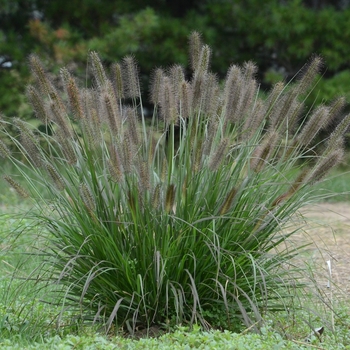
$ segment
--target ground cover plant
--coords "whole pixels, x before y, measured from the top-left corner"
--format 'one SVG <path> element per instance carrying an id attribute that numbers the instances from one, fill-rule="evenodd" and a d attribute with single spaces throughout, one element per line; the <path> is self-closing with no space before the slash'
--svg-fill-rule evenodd
<path id="1" fill-rule="evenodd" d="M 45 125 L 40 130 L 17 118 L 10 121 L 2 118 L 1 156 L 12 161 L 21 176 L 21 181 L 6 173 L 3 179 L 34 207 L 26 215 L 40 233 L 40 244 L 31 254 L 41 257 L 41 263 L 28 274 L 27 281 L 40 290 L 43 301 L 62 307 L 56 322 L 58 328 L 68 323 L 64 316 L 68 310 L 71 323 L 83 322 L 91 324 L 108 333 L 124 331 L 134 335 L 141 332 L 168 330 L 177 325 L 199 325 L 204 329 L 213 328 L 239 330 L 244 326 L 259 331 L 265 312 L 285 310 L 295 302 L 295 289 L 303 284 L 298 282 L 299 270 L 288 263 L 297 252 L 282 245 L 296 230 L 290 219 L 295 212 L 311 200 L 313 185 L 342 160 L 344 136 L 350 119 L 350 115 L 344 116 L 328 139 L 313 145 L 320 130 L 339 117 L 345 102 L 341 97 L 328 106 L 321 105 L 309 114 L 303 103 L 323 62 L 315 56 L 291 84 L 277 83 L 265 99 L 259 96 L 255 65 L 249 61 L 241 67 L 232 64 L 222 85 L 210 70 L 211 48 L 201 42 L 198 32 L 190 36 L 190 59 L 192 71 L 189 78 L 182 66 L 175 65 L 167 69 L 155 69 L 150 96 L 154 109 L 150 121 L 145 118 L 136 61 L 129 56 L 111 66 L 108 74 L 96 52 L 89 53 L 89 65 L 94 77 L 93 87 L 81 86 L 66 68 L 61 69 L 62 89 L 53 85 L 39 58 L 33 55 L 28 59 L 37 85 L 27 87 L 27 94 L 37 117 Z M 7 130 L 16 127 L 18 138 Z"/>

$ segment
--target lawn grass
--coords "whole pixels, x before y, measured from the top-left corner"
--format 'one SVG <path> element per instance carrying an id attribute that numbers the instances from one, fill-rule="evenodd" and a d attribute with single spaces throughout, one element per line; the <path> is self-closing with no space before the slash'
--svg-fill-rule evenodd
<path id="1" fill-rule="evenodd" d="M 184 327 L 173 329 L 158 338 L 129 339 L 122 336 L 105 336 L 99 333 L 98 329 L 82 326 L 77 322 L 76 327 L 58 331 L 54 322 L 59 311 L 54 306 L 41 303 L 39 294 L 34 299 L 31 293 L 30 283 L 26 283 L 24 288 L 21 280 L 13 279 L 13 272 L 20 267 L 23 274 L 30 271 L 38 261 L 28 260 L 26 253 L 38 236 L 38 229 L 30 226 L 31 222 L 22 215 L 30 208 L 30 202 L 19 202 L 17 196 L 6 186 L 0 183 L 2 190 L 0 196 L 0 324 L 0 349 L 192 349 L 297 349 L 350 349 L 350 311 L 345 301 L 334 300 L 333 309 L 335 316 L 335 323 L 331 325 L 331 310 L 314 300 L 312 296 L 299 295 L 298 298 L 304 298 L 304 310 L 289 310 L 288 314 L 266 315 L 260 334 L 252 334 L 249 329 L 240 334 L 215 330 L 208 332 L 202 332 L 196 327 L 190 331 Z M 350 178 L 350 172 L 341 168 L 332 172 L 326 180 L 317 186 L 317 190 L 323 195 L 327 192 L 329 201 L 349 201 L 348 185 Z M 312 332 L 312 327 L 316 328 L 325 326 L 325 331 L 320 340 L 314 335 L 307 339 Z M 70 318 L 68 314 L 61 317 L 60 321 L 64 323 L 65 317 Z M 28 228 L 26 235 L 19 233 Z M 12 213 L 22 213 L 16 217 Z"/>
<path id="2" fill-rule="evenodd" d="M 329 202 L 350 202 L 350 170 L 344 167 L 339 167 L 339 168 L 332 170 L 325 180 L 318 184 L 316 188 L 318 192 L 323 199 Z"/>

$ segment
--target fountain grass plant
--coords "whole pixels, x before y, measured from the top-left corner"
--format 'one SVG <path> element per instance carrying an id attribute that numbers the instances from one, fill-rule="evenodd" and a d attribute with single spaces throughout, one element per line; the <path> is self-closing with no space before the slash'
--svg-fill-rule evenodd
<path id="1" fill-rule="evenodd" d="M 8 121 L 2 120 L 4 138 L 0 143 L 0 154 L 14 163 L 24 178 L 26 185 L 7 174 L 4 179 L 22 196 L 34 202 L 32 216 L 42 229 L 45 242 L 39 251 L 44 263 L 27 278 L 36 280 L 39 288 L 48 288 L 47 299 L 67 310 L 86 321 L 102 325 L 107 332 L 122 329 L 132 334 L 141 329 L 199 324 L 205 329 L 214 328 L 237 330 L 243 325 L 258 328 L 265 311 L 286 309 L 294 300 L 295 288 L 301 285 L 298 280 L 299 271 L 288 263 L 299 251 L 282 245 L 297 229 L 291 217 L 311 199 L 312 185 L 342 160 L 343 140 L 350 116 L 344 118 L 327 140 L 316 148 L 313 142 L 321 129 L 338 116 L 345 102 L 341 97 L 330 106 L 322 106 L 305 115 L 303 100 L 313 85 L 321 64 L 320 57 L 313 57 L 292 84 L 277 83 L 266 98 L 260 98 L 255 65 L 250 62 L 229 67 L 223 86 L 209 69 L 211 49 L 202 43 L 199 33 L 194 32 L 190 37 L 191 78 L 187 80 L 184 68 L 178 65 L 154 71 L 150 97 L 155 109 L 150 121 L 144 116 L 137 64 L 131 55 L 111 66 L 108 74 L 96 52 L 89 53 L 89 66 L 94 78 L 93 88 L 81 87 L 66 68 L 60 69 L 64 92 L 54 86 L 38 57 L 33 55 L 28 59 L 37 85 L 28 87 L 27 93 L 36 115 L 46 127 L 46 131 L 35 130 L 22 120 L 14 119 L 10 123 L 18 129 L 18 137 L 13 137 L 7 131 Z"/>

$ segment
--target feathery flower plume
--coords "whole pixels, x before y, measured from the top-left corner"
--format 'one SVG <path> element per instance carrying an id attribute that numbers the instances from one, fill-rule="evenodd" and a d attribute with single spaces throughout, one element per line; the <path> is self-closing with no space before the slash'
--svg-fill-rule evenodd
<path id="1" fill-rule="evenodd" d="M 122 161 L 118 151 L 116 147 L 111 145 L 110 150 L 110 158 L 108 161 L 108 168 L 112 179 L 118 182 L 121 182 L 123 178 L 123 170 Z"/>
<path id="2" fill-rule="evenodd" d="M 160 205 L 161 188 L 161 184 L 159 182 L 155 187 L 153 192 L 152 199 L 152 206 L 154 209 L 158 209 Z"/>
<path id="3" fill-rule="evenodd" d="M 210 117 L 212 117 L 216 113 L 219 101 L 219 91 L 220 91 L 218 82 L 216 74 L 211 73 L 207 73 L 205 77 L 205 83 L 204 85 L 205 89 L 203 93 L 203 112 Z"/>
<path id="4" fill-rule="evenodd" d="M 101 119 L 98 113 L 98 107 L 100 103 L 99 97 L 97 95 L 95 90 L 89 89 L 83 89 L 82 94 L 82 99 L 84 107 L 84 112 L 87 117 L 86 122 L 90 125 L 89 129 L 90 129 L 94 137 L 95 143 L 99 143 L 101 136 Z"/>
<path id="5" fill-rule="evenodd" d="M 133 155 L 137 152 L 134 152 L 134 147 L 129 133 L 127 129 L 124 135 L 123 150 L 123 166 L 126 173 L 130 173 L 132 169 L 133 161 Z"/>
<path id="6" fill-rule="evenodd" d="M 104 86 L 108 80 L 104 69 L 101 61 L 97 53 L 93 51 L 91 51 L 89 55 L 93 73 L 97 86 L 100 88 Z"/>
<path id="7" fill-rule="evenodd" d="M 317 107 L 313 113 L 312 113 L 304 127 L 302 129 L 296 140 L 300 145 L 305 147 L 309 145 L 317 135 L 321 129 L 328 125 L 330 119 L 331 119 L 332 115 L 331 115 L 328 107 L 322 105 Z"/>
<path id="8" fill-rule="evenodd" d="M 112 133 L 116 135 L 121 127 L 121 117 L 119 113 L 119 108 L 115 104 L 112 96 L 106 91 L 104 93 L 103 91 L 101 98 L 102 98 L 102 102 L 106 112 L 106 118 Z"/>
<path id="9" fill-rule="evenodd" d="M 40 153 L 40 146 L 39 142 L 36 137 L 32 131 L 25 122 L 18 118 L 14 118 L 13 122 L 20 132 L 21 145 L 25 151 L 34 166 L 39 167 L 42 165 L 42 161 Z"/>
<path id="10" fill-rule="evenodd" d="M 173 93 L 172 92 L 171 84 L 169 80 L 169 78 L 165 78 L 164 80 L 162 93 L 160 105 L 161 109 L 161 115 L 164 121 L 168 124 L 176 123 L 177 121 L 177 114 L 175 102 L 175 97 Z"/>
<path id="11" fill-rule="evenodd" d="M 101 119 L 99 116 L 99 114 L 97 108 L 94 107 L 90 109 L 89 114 L 89 119 L 88 119 L 91 126 L 91 129 L 93 132 L 96 144 L 97 142 L 98 144 L 100 139 L 101 141 L 101 131 L 100 133 L 101 127 Z"/>
<path id="12" fill-rule="evenodd" d="M 217 133 L 219 127 L 219 123 L 213 118 L 212 117 L 208 125 L 207 136 L 205 139 L 205 141 L 203 149 L 203 153 L 204 155 L 208 155 L 211 153 L 212 149 L 213 141 Z"/>
<path id="13" fill-rule="evenodd" d="M 152 132 L 149 138 L 148 147 L 148 162 L 151 166 L 154 162 L 154 159 L 156 155 L 157 143 L 157 139 L 153 134 L 153 132 Z"/>
<path id="14" fill-rule="evenodd" d="M 295 127 L 299 118 L 301 112 L 304 106 L 303 103 L 297 101 L 296 96 L 293 97 L 294 93 L 289 94 L 291 95 L 286 95 L 282 97 L 275 109 L 276 114 L 272 113 L 270 119 L 271 121 L 270 130 L 274 130 L 278 131 L 283 136 L 288 130 L 288 134 L 292 134 L 295 130 Z M 272 125 L 274 125 L 276 129 L 272 129 Z"/>
<path id="15" fill-rule="evenodd" d="M 120 104 L 117 98 L 115 93 L 115 89 L 111 80 L 107 79 L 104 89 L 106 91 L 107 91 L 113 100 L 114 102 L 115 100 L 115 104 L 119 109 Z"/>
<path id="16" fill-rule="evenodd" d="M 175 186 L 174 184 L 170 184 L 167 189 L 166 195 L 165 206 L 165 210 L 168 214 L 169 213 L 172 211 L 174 211 L 175 199 Z"/>
<path id="17" fill-rule="evenodd" d="M 127 107 L 126 112 L 126 118 L 128 126 L 128 130 L 132 140 L 133 144 L 138 146 L 140 142 L 139 137 L 138 125 L 137 121 L 137 117 L 135 109 Z"/>
<path id="18" fill-rule="evenodd" d="M 232 205 L 234 199 L 237 193 L 237 189 L 235 187 L 231 189 L 225 199 L 219 211 L 219 215 L 223 215 L 227 213 L 230 209 Z"/>
<path id="19" fill-rule="evenodd" d="M 84 145 L 90 149 L 91 149 L 98 144 L 99 144 L 100 138 L 97 138 L 95 137 L 96 133 L 93 129 L 92 127 L 93 127 L 89 120 L 86 118 L 84 118 L 84 119 L 80 121 L 80 124 L 82 132 L 82 138 L 84 142 Z"/>
<path id="20" fill-rule="evenodd" d="M 244 80 L 247 82 L 251 81 L 252 79 L 254 80 L 258 69 L 255 63 L 251 61 L 250 61 L 243 63 L 243 72 Z"/>
<path id="21" fill-rule="evenodd" d="M 138 76 L 138 68 L 135 60 L 133 56 L 126 56 L 123 60 L 123 79 L 126 83 L 125 90 L 125 96 L 128 98 L 133 98 L 140 97 L 140 88 Z"/>
<path id="22" fill-rule="evenodd" d="M 182 66 L 180 65 L 173 65 L 169 70 L 169 76 L 174 96 L 176 103 L 175 101 L 176 105 L 178 100 L 181 92 L 181 87 L 182 83 L 185 79 L 184 71 Z"/>
<path id="23" fill-rule="evenodd" d="M 243 89 L 243 85 L 244 81 L 241 68 L 236 65 L 231 65 L 228 71 L 227 76 L 225 81 L 224 96 L 224 110 L 225 124 L 229 121 L 234 122 L 239 116 L 236 115 L 236 111 L 240 109 L 241 96 Z"/>
<path id="24" fill-rule="evenodd" d="M 206 82 L 206 74 L 201 74 L 203 75 L 195 75 L 195 76 L 191 83 L 192 97 L 192 109 L 194 110 L 198 110 L 202 111 L 203 94 L 203 90 L 204 92 L 206 88 L 205 84 Z"/>
<path id="25" fill-rule="evenodd" d="M 286 130 L 290 131 L 293 130 L 293 126 L 298 117 L 303 105 L 298 101 L 298 88 L 294 86 L 288 90 L 284 90 L 284 85 L 280 84 L 276 84 L 271 94 L 270 93 L 271 99 L 277 98 L 273 104 L 270 103 L 271 107 L 270 120 L 270 130 L 278 130 L 282 135 Z M 283 85 L 283 89 L 281 92 L 282 87 Z"/>
<path id="26" fill-rule="evenodd" d="M 305 72 L 298 82 L 298 84 L 297 88 L 298 94 L 304 94 L 312 85 L 323 64 L 322 59 L 320 56 L 314 55 L 316 56 L 312 57 L 310 63 L 309 63 L 301 70 L 305 70 Z"/>
<path id="27" fill-rule="evenodd" d="M 47 171 L 54 183 L 57 189 L 60 191 L 64 190 L 65 186 L 64 180 L 63 179 L 54 166 L 49 163 L 45 163 L 45 167 Z"/>
<path id="28" fill-rule="evenodd" d="M 65 133 L 62 129 L 57 129 L 55 132 L 55 138 L 57 143 L 62 150 L 64 156 L 67 161 L 70 165 L 76 164 L 77 160 L 77 158 L 73 147 L 72 146 L 71 142 L 72 140 L 71 139 L 67 139 L 67 135 Z"/>
<path id="29" fill-rule="evenodd" d="M 336 149 L 329 153 L 324 157 L 323 157 L 317 162 L 315 166 L 311 171 L 305 181 L 311 184 L 313 184 L 321 180 L 329 171 L 330 170 L 337 165 L 343 160 L 344 155 L 344 151 L 341 147 L 340 149 Z"/>
<path id="30" fill-rule="evenodd" d="M 332 117 L 332 121 L 333 120 L 338 117 L 341 112 L 345 106 L 346 105 L 346 101 L 345 97 L 340 97 L 338 98 L 332 102 L 332 103 L 329 107 L 329 112 Z"/>
<path id="31" fill-rule="evenodd" d="M 8 182 L 11 187 L 15 190 L 20 197 L 25 198 L 29 198 L 30 196 L 26 190 L 16 181 L 10 176 L 6 175 L 3 178 Z"/>
<path id="32" fill-rule="evenodd" d="M 66 88 L 66 86 L 70 78 L 72 78 L 71 74 L 70 73 L 66 67 L 62 67 L 64 68 L 60 68 L 60 74 L 62 82 L 65 88 Z"/>
<path id="33" fill-rule="evenodd" d="M 335 150 L 336 149 L 340 149 L 338 148 L 344 149 L 345 139 L 344 135 L 337 138 L 336 138 L 334 134 L 333 138 L 331 134 L 331 136 L 326 143 L 326 147 L 323 153 L 325 155 Z"/>
<path id="34" fill-rule="evenodd" d="M 193 71 L 196 71 L 198 67 L 200 59 L 200 56 L 202 45 L 201 35 L 197 32 L 195 31 L 193 32 L 192 32 L 189 38 L 190 61 L 191 67 Z"/>
<path id="35" fill-rule="evenodd" d="M 256 147 L 256 148 L 252 154 L 251 161 L 250 165 L 252 170 L 256 172 L 260 172 L 263 168 L 264 166 L 269 160 L 275 150 L 275 147 L 277 142 L 279 138 L 279 134 L 276 132 L 271 132 L 265 135 L 264 139 L 260 145 Z"/>
<path id="36" fill-rule="evenodd" d="M 52 84 L 48 78 L 46 73 L 39 59 L 36 55 L 30 55 L 29 60 L 30 66 L 34 75 L 35 76 L 39 86 L 39 89 L 43 95 L 47 94 L 49 98 L 51 103 L 55 103 L 63 111 L 65 111 L 65 106 L 59 94 Z"/>
<path id="37" fill-rule="evenodd" d="M 194 173 L 198 172 L 200 170 L 201 166 L 202 157 L 203 153 L 203 146 L 204 142 L 203 138 L 199 138 L 196 142 L 192 155 L 192 169 Z"/>
<path id="38" fill-rule="evenodd" d="M 310 86 L 314 80 L 320 68 L 322 61 L 319 56 L 315 56 L 310 63 L 305 69 L 305 73 L 304 74 L 297 85 L 286 92 L 282 97 L 278 103 L 274 105 L 271 115 L 271 129 L 273 128 L 278 129 L 282 135 L 287 129 L 289 133 L 294 132 L 294 128 L 298 120 L 300 113 L 303 108 L 303 104 L 300 102 L 298 102 L 298 98 L 301 94 L 305 93 Z M 274 87 L 280 88 L 281 84 Z M 278 88 L 277 90 L 274 92 L 278 92 Z"/>
<path id="39" fill-rule="evenodd" d="M 162 157 L 161 174 L 161 181 L 164 182 L 166 181 L 168 173 L 168 163 L 166 157 Z"/>
<path id="40" fill-rule="evenodd" d="M 56 103 L 64 112 L 65 108 L 63 101 L 60 96 L 48 78 L 46 73 L 37 55 L 30 55 L 29 59 L 29 63 L 32 71 L 38 83 L 40 92 L 45 95 L 48 95 L 51 103 Z"/>
<path id="41" fill-rule="evenodd" d="M 94 213 L 96 206 L 95 201 L 89 189 L 85 183 L 81 183 L 79 188 L 79 192 L 81 197 L 84 204 L 87 209 L 90 216 L 94 217 Z"/>
<path id="42" fill-rule="evenodd" d="M 203 45 L 200 53 L 199 60 L 197 68 L 195 72 L 196 75 L 202 75 L 207 73 L 209 68 L 211 55 L 211 50 L 209 46 L 207 45 Z"/>
<path id="43" fill-rule="evenodd" d="M 151 86 L 150 101 L 155 105 L 159 104 L 161 100 L 162 92 L 163 88 L 164 72 L 161 68 L 157 68 L 152 75 L 151 82 Z"/>
<path id="44" fill-rule="evenodd" d="M 332 151 L 333 150 L 338 147 L 339 144 L 343 142 L 344 134 L 348 131 L 350 123 L 350 114 L 349 112 L 342 120 L 331 134 L 328 140 L 327 144 L 327 148 L 326 152 Z"/>
<path id="45" fill-rule="evenodd" d="M 122 76 L 122 68 L 120 63 L 113 63 L 111 67 L 112 76 L 112 80 L 114 85 L 114 88 L 116 96 L 117 99 L 121 99 L 124 98 L 124 84 Z"/>
<path id="46" fill-rule="evenodd" d="M 275 110 L 277 106 L 281 104 L 276 102 L 280 99 L 283 92 L 285 88 L 285 86 L 283 82 L 279 82 L 277 83 L 276 83 L 271 91 L 268 96 L 266 103 L 266 112 L 269 117 L 271 113 L 271 112 Z M 271 119 L 270 121 L 271 129 L 274 129 L 276 124 L 276 119 L 272 118 L 276 115 L 275 114 L 271 114 L 273 115 Z"/>
<path id="47" fill-rule="evenodd" d="M 191 112 L 191 88 L 189 83 L 185 81 L 184 80 L 181 84 L 181 88 L 179 100 L 180 105 L 179 109 L 179 113 L 180 117 L 184 119 L 189 117 Z"/>
<path id="48" fill-rule="evenodd" d="M 57 107 L 61 112 L 61 114 L 67 114 L 66 106 L 65 105 L 60 95 L 56 90 L 52 90 L 49 95 L 50 102 L 51 104 L 55 104 Z"/>
<path id="49" fill-rule="evenodd" d="M 252 79 L 245 82 L 244 91 L 242 92 L 241 101 L 239 105 L 239 109 L 236 112 L 237 116 L 242 120 L 247 120 L 245 119 L 250 118 L 249 112 L 251 112 L 253 105 L 258 93 L 257 88 L 257 82 L 253 79 Z"/>
<path id="50" fill-rule="evenodd" d="M 37 118 L 46 125 L 48 123 L 49 119 L 48 113 L 42 97 L 37 89 L 33 86 L 28 86 L 26 93 L 27 96 Z"/>
<path id="51" fill-rule="evenodd" d="M 42 94 L 48 94 L 48 96 L 53 89 L 53 86 L 48 78 L 44 68 L 38 56 L 32 53 L 29 57 L 29 64 L 33 74 L 35 77 L 38 83 L 40 90 Z"/>
<path id="52" fill-rule="evenodd" d="M 85 114 L 83 108 L 79 89 L 74 78 L 73 77 L 69 77 L 67 82 L 66 84 L 66 88 L 71 109 L 76 119 L 79 120 L 85 119 Z"/>
<path id="53" fill-rule="evenodd" d="M 13 121 L 13 123 L 17 128 L 20 132 L 22 134 L 26 134 L 28 137 L 33 138 L 34 138 L 34 135 L 32 131 L 29 127 L 27 123 L 26 123 L 22 120 L 19 118 L 14 118 Z"/>
<path id="54" fill-rule="evenodd" d="M 187 193 L 188 183 L 188 176 L 186 175 L 183 181 L 181 195 L 181 202 L 186 202 Z"/>
<path id="55" fill-rule="evenodd" d="M 228 143 L 228 141 L 227 139 L 223 139 L 218 146 L 211 158 L 209 164 L 209 169 L 213 171 L 216 171 L 219 167 L 221 164 L 223 160 L 226 155 L 226 151 Z"/>
<path id="56" fill-rule="evenodd" d="M 243 127 L 243 131 L 242 135 L 245 140 L 250 140 L 257 131 L 261 126 L 263 123 L 264 118 L 266 115 L 266 107 L 263 101 L 259 99 L 255 103 L 253 111 L 250 113 L 249 117 L 246 118 L 245 123 Z"/>
<path id="57" fill-rule="evenodd" d="M 72 130 L 70 125 L 69 125 L 67 121 L 67 117 L 63 112 L 61 108 L 57 104 L 53 103 L 50 104 L 50 109 L 52 113 L 53 119 L 55 122 L 62 130 L 65 133 L 66 137 L 73 138 Z"/>
<path id="58" fill-rule="evenodd" d="M 10 151 L 6 145 L 1 139 L 0 142 L 0 157 L 5 158 L 9 158 L 11 156 L 11 152 Z"/>
<path id="59" fill-rule="evenodd" d="M 141 187 L 142 189 L 149 190 L 151 189 L 151 184 L 150 180 L 149 167 L 148 163 L 145 161 L 141 161 L 139 165 L 139 175 Z"/>

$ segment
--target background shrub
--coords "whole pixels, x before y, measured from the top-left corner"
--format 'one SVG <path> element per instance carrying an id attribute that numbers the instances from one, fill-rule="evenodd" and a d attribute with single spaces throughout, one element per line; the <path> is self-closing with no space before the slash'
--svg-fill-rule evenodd
<path id="1" fill-rule="evenodd" d="M 271 87 L 271 73 L 277 74 L 288 80 L 294 76 L 312 54 L 317 53 L 324 57 L 327 67 L 325 75 L 326 80 L 349 69 L 349 2 L 341 0 L 293 1 L 270 0 L 262 2 L 257 0 L 241 1 L 204 1 L 200 0 L 182 1 L 117 1 L 97 5 L 91 0 L 73 1 L 53 1 L 33 0 L 25 2 L 16 0 L 2 0 L 0 11 L 0 78 L 2 83 L 0 87 L 0 111 L 11 117 L 15 115 L 29 119 L 34 116 L 22 94 L 26 88 L 22 81 L 28 81 L 27 57 L 33 52 L 39 54 L 50 72 L 58 73 L 60 66 L 65 65 L 83 80 L 91 77 L 86 75 L 86 51 L 97 50 L 104 62 L 108 65 L 128 54 L 137 55 L 142 74 L 141 79 L 146 82 L 154 66 L 167 66 L 174 62 L 187 64 L 186 48 L 187 34 L 193 30 L 201 32 L 216 54 L 212 58 L 214 69 L 222 80 L 231 61 L 241 64 L 253 58 L 259 68 L 259 79 L 265 91 Z M 348 89 L 349 81 L 347 77 L 337 86 L 336 95 L 342 94 Z M 316 88 L 324 97 L 323 86 Z"/>

